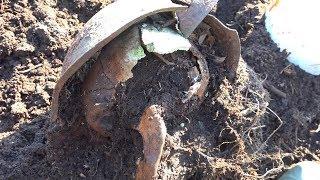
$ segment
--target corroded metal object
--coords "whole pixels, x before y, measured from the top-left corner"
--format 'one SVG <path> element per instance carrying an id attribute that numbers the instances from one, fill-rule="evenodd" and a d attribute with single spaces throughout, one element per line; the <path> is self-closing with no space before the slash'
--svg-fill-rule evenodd
<path id="1" fill-rule="evenodd" d="M 63 121 L 63 117 L 59 117 L 58 112 L 60 103 L 59 102 L 59 98 L 61 91 L 67 82 L 89 59 L 91 57 L 115 38 L 131 26 L 149 16 L 155 14 L 162 12 L 172 12 L 185 9 L 186 7 L 172 3 L 170 0 L 153 1 L 147 0 L 137 0 L 133 1 L 129 0 L 120 0 L 109 5 L 100 11 L 89 20 L 81 31 L 76 37 L 69 50 L 65 58 L 60 78 L 56 85 L 53 93 L 52 108 L 52 119 L 55 121 Z"/>
<path id="2" fill-rule="evenodd" d="M 60 78 L 57 83 L 53 95 L 51 115 L 53 121 L 63 121 L 63 117 L 60 117 L 58 112 L 60 104 L 59 100 L 60 94 L 66 83 L 89 59 L 91 57 L 121 33 L 134 24 L 151 15 L 161 12 L 167 12 L 187 9 L 186 7 L 175 4 L 168 0 L 159 1 L 139 0 L 141 3 L 134 1 L 125 1 L 126 3 L 120 0 L 106 7 L 99 12 L 88 21 L 81 32 L 77 35 L 68 52 L 65 58 Z M 240 40 L 236 31 L 227 27 L 216 18 L 214 16 L 208 15 L 203 21 L 213 28 L 213 33 L 218 38 L 219 44 L 226 50 L 226 65 L 231 73 L 235 74 L 240 56 Z M 130 7 L 129 9 L 125 7 Z"/>
<path id="3" fill-rule="evenodd" d="M 133 1 L 129 0 L 119 0 L 103 9 L 99 12 L 85 25 L 83 30 L 79 33 L 70 48 L 64 62 L 61 76 L 54 90 L 52 106 L 52 120 L 58 122 L 65 122 L 64 117 L 59 117 L 60 99 L 61 93 L 65 87 L 69 79 L 97 52 L 101 50 L 100 55 L 89 71 L 82 85 L 83 92 L 82 96 L 83 100 L 86 119 L 90 127 L 102 135 L 107 136 L 111 135 L 109 130 L 112 129 L 112 123 L 107 120 L 112 110 L 110 109 L 115 101 L 115 88 L 119 83 L 124 82 L 133 76 L 131 70 L 136 64 L 138 59 L 135 59 L 129 56 L 132 50 L 136 53 L 140 42 L 139 29 L 134 25 L 141 22 L 147 17 L 162 12 L 187 12 L 185 6 L 178 5 L 173 3 L 169 0 L 137 0 Z M 142 136 L 144 147 L 144 158 L 138 166 L 136 179 L 151 179 L 155 176 L 160 159 L 165 140 L 166 130 L 162 115 L 164 110 L 163 107 L 156 105 L 150 105 L 145 110 L 140 120 L 140 124 L 133 128 L 139 131 Z M 203 21 L 210 26 L 211 32 L 216 38 L 218 43 L 224 50 L 226 54 L 226 58 L 225 63 L 232 76 L 235 76 L 240 56 L 240 41 L 237 32 L 226 27 L 218 19 L 208 14 Z M 201 72 L 202 78 L 196 91 L 192 91 L 192 87 L 190 87 L 190 97 L 196 95 L 202 100 L 209 80 L 209 73 L 207 68 L 206 61 L 198 50 L 193 45 L 190 50 L 196 58 Z M 190 20 L 199 24 L 197 18 L 193 19 Z M 179 18 L 185 18 L 182 14 Z M 187 17 L 191 13 L 186 13 Z"/>
<path id="4" fill-rule="evenodd" d="M 179 27 L 182 33 L 188 38 L 191 34 L 203 20 L 209 13 L 216 4 L 217 4 L 218 0 L 193 0 L 193 2 L 191 3 L 189 8 L 185 11 L 181 11 L 177 13 L 177 15 L 179 19 Z"/>

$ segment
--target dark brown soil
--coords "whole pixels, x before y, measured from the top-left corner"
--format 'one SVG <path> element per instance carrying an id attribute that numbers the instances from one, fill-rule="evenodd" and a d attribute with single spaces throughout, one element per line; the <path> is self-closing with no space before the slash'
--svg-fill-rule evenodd
<path id="1" fill-rule="evenodd" d="M 208 65 L 210 70 L 210 81 L 204 102 L 188 112 L 186 107 L 179 106 L 179 102 L 173 97 L 182 97 L 184 92 L 191 83 L 187 73 L 195 64 L 191 61 L 182 61 L 173 66 L 169 66 L 152 56 L 145 58 L 133 69 L 134 77 L 118 89 L 118 105 L 115 111 L 122 123 L 111 138 L 100 137 L 88 127 L 82 113 L 66 113 L 69 122 L 63 126 L 50 122 L 49 111 L 52 91 L 59 74 L 66 51 L 75 34 L 91 16 L 110 1 L 104 0 L 81 1 L 77 0 L 67 1 L 62 0 L 30 1 L 21 0 L 9 1 L 0 1 L 0 179 L 22 179 L 26 178 L 37 179 L 82 178 L 97 179 L 132 179 L 135 175 L 136 164 L 142 157 L 142 143 L 139 133 L 128 128 L 139 119 L 142 110 L 148 103 L 165 102 L 169 99 L 174 105 L 165 117 L 168 134 L 158 174 L 160 179 L 239 179 L 276 178 L 290 165 L 303 160 L 319 160 L 319 132 L 315 131 L 320 123 L 320 77 L 309 75 L 286 61 L 287 54 L 280 51 L 270 38 L 264 27 L 263 19 L 264 9 L 267 4 L 257 0 L 245 0 L 241 1 L 221 0 L 216 9 L 216 15 L 226 24 L 238 30 L 241 37 L 243 59 L 238 70 L 238 76 L 234 84 L 225 78 L 223 65 L 210 61 L 211 57 L 207 56 Z M 72 98 L 75 106 L 81 94 L 80 84 L 83 77 L 74 77 L 70 91 L 74 93 Z M 65 111 L 80 112 L 73 106 L 69 106 Z M 273 89 L 270 85 L 285 93 L 285 97 Z M 204 55 L 206 49 L 198 46 Z M 269 93 L 262 87 L 263 83 Z"/>

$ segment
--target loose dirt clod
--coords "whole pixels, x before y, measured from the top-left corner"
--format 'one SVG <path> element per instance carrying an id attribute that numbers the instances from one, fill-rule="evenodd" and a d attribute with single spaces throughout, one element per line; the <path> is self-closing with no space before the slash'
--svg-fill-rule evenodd
<path id="1" fill-rule="evenodd" d="M 14 103 L 11 107 L 11 112 L 14 114 L 19 115 L 23 115 L 27 113 L 26 105 L 24 103 L 20 102 L 18 102 Z"/>

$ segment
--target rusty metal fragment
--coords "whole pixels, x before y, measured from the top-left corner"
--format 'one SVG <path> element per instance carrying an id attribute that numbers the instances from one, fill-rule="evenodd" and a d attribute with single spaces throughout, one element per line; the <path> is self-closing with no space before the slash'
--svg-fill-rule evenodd
<path id="1" fill-rule="evenodd" d="M 131 70 L 137 63 L 140 58 L 146 57 L 140 43 L 139 27 L 133 27 L 123 33 L 102 49 L 97 61 L 93 65 L 87 75 L 83 84 L 83 100 L 86 119 L 89 125 L 100 134 L 106 135 L 110 135 L 108 131 L 112 127 L 112 123 L 107 120 L 111 113 L 110 110 L 113 106 L 115 99 L 116 86 L 120 83 L 126 81 L 133 76 Z"/>
<path id="2" fill-rule="evenodd" d="M 141 134 L 143 139 L 143 143 L 144 147 L 143 148 L 144 158 L 138 165 L 136 179 L 139 180 L 147 180 L 154 179 L 156 175 L 158 166 L 160 162 L 160 160 L 165 142 L 165 138 L 167 132 L 163 117 L 164 108 L 158 105 L 152 105 L 147 107 L 144 112 L 141 118 L 140 123 L 137 129 Z"/>
<path id="3" fill-rule="evenodd" d="M 173 3 L 169 0 L 154 1 L 150 0 L 137 0 L 133 1 L 129 0 L 119 0 L 104 8 L 95 15 L 86 23 L 84 27 L 76 37 L 69 50 L 65 58 L 62 71 L 61 76 L 56 85 L 53 94 L 52 106 L 51 113 L 53 121 L 63 121 L 63 117 L 59 117 L 58 112 L 60 103 L 59 99 L 61 91 L 66 83 L 75 73 L 75 72 L 81 68 L 83 64 L 87 62 L 95 53 L 101 49 L 121 33 L 123 32 L 131 26 L 149 16 L 155 14 L 162 12 L 173 12 L 177 10 L 182 10 L 187 7 L 179 5 Z"/>
<path id="4" fill-rule="evenodd" d="M 193 0 L 189 8 L 185 11 L 176 12 L 179 20 L 179 28 L 184 35 L 185 37 L 189 37 L 191 34 L 198 26 L 209 13 L 216 4 L 217 4 L 218 0 Z"/>
<path id="5" fill-rule="evenodd" d="M 229 73 L 229 79 L 232 79 L 236 77 L 236 73 L 241 55 L 241 49 L 240 40 L 237 31 L 233 29 L 231 29 L 227 27 L 220 21 L 215 17 L 211 15 L 209 15 L 202 21 L 211 27 L 210 33 L 211 32 L 217 40 L 218 45 L 220 46 L 224 49 L 226 57 L 224 62 L 225 64 L 226 69 Z"/>
<path id="6" fill-rule="evenodd" d="M 119 0 L 103 9 L 90 20 L 76 38 L 68 52 L 63 67 L 61 77 L 57 84 L 53 95 L 52 110 L 52 119 L 55 121 L 63 121 L 63 117 L 59 117 L 58 111 L 60 104 L 59 100 L 61 92 L 67 82 L 83 64 L 87 62 L 97 51 L 102 50 L 98 58 L 89 71 L 82 86 L 84 107 L 86 119 L 90 127 L 102 135 L 109 136 L 115 119 L 110 118 L 112 107 L 115 103 L 115 87 L 120 83 L 126 81 L 133 76 L 131 71 L 139 59 L 143 58 L 145 55 L 140 43 L 141 39 L 137 23 L 139 23 L 149 16 L 162 12 L 175 12 L 178 10 L 185 10 L 184 6 L 174 4 L 169 0 L 137 0 L 133 1 L 129 0 Z M 240 57 L 240 41 L 237 32 L 228 28 L 213 16 L 207 15 L 216 1 L 196 0 L 186 12 L 178 14 L 180 24 L 180 28 L 185 37 L 189 36 L 205 17 L 204 22 L 210 27 L 210 31 L 218 41 L 217 43 L 225 50 L 226 56 L 224 63 L 230 72 L 234 77 Z M 144 148 L 144 159 L 138 164 L 137 175 L 136 179 L 152 179 L 155 177 L 161 156 L 166 134 L 166 128 L 163 119 L 164 108 L 158 105 L 151 105 L 144 110 L 139 126 L 135 128 L 142 135 Z M 191 98 L 197 96 L 202 102 L 209 80 L 209 72 L 206 61 L 200 52 L 194 45 L 190 44 L 191 46 L 184 50 L 190 50 L 195 57 L 199 66 L 194 72 L 190 72 L 190 76 L 194 76 L 196 80 L 187 93 L 187 98 L 183 100 L 184 103 L 188 102 Z M 187 23 L 191 23 L 190 27 Z M 164 52 L 171 53 L 166 50 Z"/>

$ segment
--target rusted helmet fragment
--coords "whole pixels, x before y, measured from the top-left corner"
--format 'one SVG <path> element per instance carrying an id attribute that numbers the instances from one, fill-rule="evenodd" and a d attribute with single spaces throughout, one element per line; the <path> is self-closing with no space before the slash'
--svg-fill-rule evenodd
<path id="1" fill-rule="evenodd" d="M 170 64 L 162 55 L 172 53 L 178 50 L 187 51 L 193 54 L 196 59 L 199 69 L 194 72 L 196 79 L 194 83 L 186 93 L 185 98 L 181 99 L 182 103 L 188 103 L 191 98 L 195 97 L 202 101 L 209 81 L 209 72 L 206 61 L 198 49 L 176 29 L 164 27 L 159 29 L 155 26 L 151 24 L 143 23 L 144 18 L 154 15 L 160 12 L 172 12 L 185 9 L 185 7 L 171 3 L 169 0 L 162 1 L 138 0 L 142 2 L 138 2 L 122 1 L 120 0 L 102 10 L 91 19 L 77 37 L 69 50 L 64 63 L 61 77 L 55 88 L 52 106 L 52 117 L 54 121 L 64 122 L 64 117 L 59 117 L 60 99 L 61 91 L 65 86 L 67 81 L 94 55 L 97 51 L 101 50 L 99 57 L 93 64 L 85 78 L 82 87 L 83 92 L 82 97 L 84 103 L 85 117 L 90 127 L 102 135 L 109 136 L 114 124 L 109 117 L 115 102 L 116 87 L 121 83 L 125 82 L 132 77 L 132 68 L 136 65 L 138 61 L 146 56 L 146 53 L 153 53 L 161 60 L 165 63 Z M 137 179 L 150 179 L 154 177 L 160 160 L 163 145 L 165 140 L 166 130 L 162 114 L 167 109 L 156 104 L 152 104 L 144 110 L 138 126 L 132 127 L 139 131 L 142 136 L 144 145 L 144 158 L 138 166 L 137 175 Z M 225 54 L 225 66 L 230 72 L 235 74 L 240 56 L 240 42 L 237 33 L 233 30 L 229 29 L 213 16 L 209 15 L 203 20 L 210 28 L 211 33 L 216 37 L 218 44 L 224 48 Z M 126 9 L 127 3 L 131 3 L 130 9 Z M 168 43 L 170 46 L 163 46 Z M 146 176 L 142 175 L 147 172 Z"/>
<path id="2" fill-rule="evenodd" d="M 53 93 L 52 106 L 51 112 L 53 121 L 63 122 L 63 117 L 59 117 L 60 99 L 61 91 L 67 82 L 94 54 L 100 50 L 120 34 L 133 25 L 139 22 L 148 16 L 162 12 L 172 12 L 185 9 L 186 7 L 172 3 L 170 0 L 155 1 L 145 0 L 129 1 L 131 0 L 119 0 L 109 5 L 100 11 L 89 20 L 84 26 L 84 27 L 76 37 L 74 41 L 71 45 L 65 58 L 60 78 L 57 83 Z"/>

